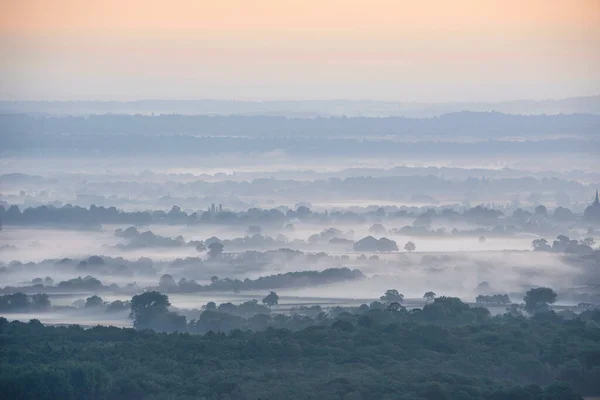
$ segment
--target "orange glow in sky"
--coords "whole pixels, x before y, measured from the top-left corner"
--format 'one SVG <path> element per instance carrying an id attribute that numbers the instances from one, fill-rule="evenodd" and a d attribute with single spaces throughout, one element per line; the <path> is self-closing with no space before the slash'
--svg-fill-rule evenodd
<path id="1" fill-rule="evenodd" d="M 332 98 L 366 98 L 411 101 L 492 100 L 578 96 L 600 93 L 600 0 L 426 0 L 422 1 L 384 0 L 359 1 L 355 0 L 217 0 L 158 0 L 0 0 L 0 99 L 119 99 L 156 98 L 297 99 Z"/>

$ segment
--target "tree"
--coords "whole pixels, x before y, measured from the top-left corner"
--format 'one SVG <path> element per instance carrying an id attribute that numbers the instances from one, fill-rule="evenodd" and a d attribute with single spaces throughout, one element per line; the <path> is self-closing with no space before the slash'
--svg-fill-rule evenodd
<path id="1" fill-rule="evenodd" d="M 171 305 L 167 295 L 155 291 L 151 291 L 134 296 L 131 301 L 131 312 L 130 316 L 134 321 L 134 327 L 137 329 L 152 329 L 161 332 L 167 332 L 182 331 L 186 329 L 187 325 L 185 316 L 181 316 L 174 312 L 170 312 L 167 307 Z"/>
<path id="2" fill-rule="evenodd" d="M 436 298 L 433 303 L 425 305 L 422 309 L 423 316 L 432 321 L 443 321 L 452 318 L 456 318 L 466 312 L 470 309 L 469 305 L 463 302 L 459 298 L 442 296 Z"/>
<path id="3" fill-rule="evenodd" d="M 423 295 L 423 297 L 426 301 L 428 303 L 434 300 L 436 296 L 435 292 L 429 291 Z"/>
<path id="4" fill-rule="evenodd" d="M 262 299 L 262 303 L 269 307 L 271 307 L 278 304 L 279 297 L 276 293 L 276 292 L 271 291 L 266 297 Z"/>
<path id="5" fill-rule="evenodd" d="M 223 252 L 224 246 L 222 243 L 218 242 L 212 242 L 208 247 L 209 251 L 208 252 L 208 257 L 211 259 L 217 258 L 221 256 Z"/>
<path id="6" fill-rule="evenodd" d="M 165 309 L 171 305 L 169 301 L 168 296 L 159 292 L 155 291 L 149 291 L 132 297 L 131 304 L 132 313 L 135 315 L 149 309 Z"/>
<path id="7" fill-rule="evenodd" d="M 544 216 L 544 217 L 547 216 L 547 208 L 543 205 L 537 205 L 539 206 L 535 207 L 534 213 L 537 215 Z"/>
<path id="8" fill-rule="evenodd" d="M 106 311 L 109 312 L 119 312 L 123 311 L 131 309 L 130 308 L 130 302 L 128 301 L 115 300 L 107 305 Z"/>
<path id="9" fill-rule="evenodd" d="M 591 237 L 587 237 L 581 240 L 580 241 L 580 245 L 592 247 L 595 243 L 595 240 Z"/>
<path id="10" fill-rule="evenodd" d="M 532 241 L 532 247 L 534 251 L 549 251 L 553 248 L 548 244 L 547 240 L 543 238 L 539 238 Z"/>
<path id="11" fill-rule="evenodd" d="M 510 298 L 505 294 L 496 294 L 492 295 L 478 295 L 476 298 L 476 303 L 480 304 L 493 305 L 507 305 L 511 303 Z"/>
<path id="12" fill-rule="evenodd" d="M 28 311 L 30 306 L 30 301 L 29 297 L 25 294 L 18 291 L 17 293 L 0 296 L 0 310 L 5 311 Z"/>
<path id="13" fill-rule="evenodd" d="M 170 274 L 165 274 L 163 275 L 162 275 L 159 281 L 159 285 L 161 289 L 168 288 L 176 287 L 178 285 L 177 284 L 174 279 Z"/>
<path id="14" fill-rule="evenodd" d="M 385 252 L 398 251 L 398 247 L 396 242 L 385 237 L 383 237 L 379 239 L 378 251 L 381 252 Z"/>
<path id="15" fill-rule="evenodd" d="M 570 209 L 562 207 L 557 207 L 554 212 L 553 217 L 555 219 L 559 221 L 569 221 L 574 219 L 575 215 Z"/>
<path id="16" fill-rule="evenodd" d="M 395 241 L 383 237 L 378 240 L 372 236 L 368 236 L 356 242 L 353 247 L 355 251 L 383 252 L 397 251 L 398 247 Z"/>
<path id="17" fill-rule="evenodd" d="M 533 314 L 537 312 L 543 311 L 547 311 L 549 309 L 549 305 L 556 302 L 557 294 L 551 288 L 543 287 L 531 289 L 526 292 L 524 299 L 525 305 L 525 309 L 528 313 Z"/>
<path id="18" fill-rule="evenodd" d="M 485 243 L 487 239 L 486 238 L 485 236 L 480 236 L 478 240 L 480 244 L 481 243 Z"/>
<path id="19" fill-rule="evenodd" d="M 378 223 L 373 225 L 369 228 L 369 233 L 375 234 L 378 235 L 383 235 L 387 233 L 387 231 L 385 227 L 381 224 Z"/>
<path id="20" fill-rule="evenodd" d="M 151 291 L 133 296 L 131 303 L 131 312 L 130 316 L 134 321 L 134 327 L 146 327 L 147 325 L 154 315 L 161 313 L 167 312 L 167 308 L 170 304 L 168 296 L 156 291 Z"/>
<path id="21" fill-rule="evenodd" d="M 96 308 L 104 306 L 104 303 L 102 298 L 96 295 L 87 298 L 85 304 L 85 308 Z"/>
<path id="22" fill-rule="evenodd" d="M 557 236 L 557 240 L 561 243 L 568 243 L 570 240 L 571 239 L 567 236 L 562 234 Z"/>
<path id="23" fill-rule="evenodd" d="M 416 250 L 416 247 L 414 243 L 410 241 L 405 244 L 404 249 L 408 252 L 412 252 Z"/>
<path id="24" fill-rule="evenodd" d="M 43 310 L 48 309 L 51 305 L 48 294 L 42 293 L 40 294 L 34 294 L 31 298 L 31 307 L 36 310 Z"/>
<path id="25" fill-rule="evenodd" d="M 398 311 L 402 309 L 404 309 L 403 308 L 399 302 L 395 301 L 390 303 L 389 304 L 386 309 L 388 311 Z"/>
<path id="26" fill-rule="evenodd" d="M 397 302 L 400 303 L 404 300 L 404 295 L 399 293 L 398 290 L 394 289 L 390 289 L 386 291 L 384 295 L 380 297 L 380 300 L 387 303 Z"/>

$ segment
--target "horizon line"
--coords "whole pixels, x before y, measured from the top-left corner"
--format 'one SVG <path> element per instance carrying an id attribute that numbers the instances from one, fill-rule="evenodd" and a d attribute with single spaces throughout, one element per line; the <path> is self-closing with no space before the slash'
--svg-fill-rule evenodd
<path id="1" fill-rule="evenodd" d="M 163 98 L 115 99 L 108 100 L 94 99 L 73 99 L 69 100 L 59 99 L 52 100 L 38 99 L 15 100 L 5 99 L 0 99 L 0 103 L 126 103 L 167 101 L 174 102 L 192 102 L 196 101 L 217 102 L 250 103 L 254 103 L 258 104 L 262 103 L 293 102 L 299 103 L 322 102 L 349 102 L 356 103 L 365 102 L 403 104 L 428 105 L 451 104 L 484 104 L 530 102 L 552 102 L 579 99 L 589 99 L 600 98 L 600 93 L 592 95 L 570 96 L 566 97 L 538 99 L 528 98 L 518 98 L 510 100 L 479 100 L 433 101 L 429 102 L 417 101 L 375 99 L 369 98 L 361 99 L 341 98 L 311 99 L 230 99 L 208 98 Z"/>

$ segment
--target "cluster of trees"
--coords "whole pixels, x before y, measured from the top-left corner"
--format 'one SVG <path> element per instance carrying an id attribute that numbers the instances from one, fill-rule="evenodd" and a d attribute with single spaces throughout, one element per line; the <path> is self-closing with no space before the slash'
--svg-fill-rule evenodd
<path id="1" fill-rule="evenodd" d="M 344 232 L 336 228 L 331 227 L 323 230 L 320 233 L 311 235 L 308 239 L 308 244 L 322 244 L 331 243 L 332 240 L 338 240 L 342 239 L 350 241 L 350 243 L 353 243 L 352 239 L 354 235 L 354 231 Z"/>
<path id="2" fill-rule="evenodd" d="M 390 289 L 386 291 L 384 295 L 380 297 L 381 302 L 391 303 L 396 302 L 401 303 L 404 299 L 404 295 L 398 292 L 398 290 L 394 289 Z"/>
<path id="3" fill-rule="evenodd" d="M 557 299 L 557 293 L 552 290 L 552 289 L 544 287 L 530 289 L 526 294 L 524 298 L 525 306 L 525 310 L 531 314 L 549 311 L 549 306 L 555 303 Z"/>
<path id="4" fill-rule="evenodd" d="M 153 211 L 124 211 L 118 210 L 114 207 L 108 207 L 92 205 L 88 208 L 68 204 L 61 207 L 56 207 L 52 205 L 44 205 L 36 207 L 27 207 L 22 212 L 17 205 L 12 205 L 6 209 L 0 205 L 0 218 L 5 225 L 53 225 L 77 227 L 97 227 L 101 224 L 120 224 L 143 225 L 168 223 L 173 224 L 192 224 L 206 222 L 238 224 L 281 224 L 295 217 L 299 213 L 292 211 L 287 214 L 275 209 L 265 210 L 255 208 L 242 212 L 221 211 L 216 213 L 208 212 L 187 212 L 174 205 L 170 211 L 157 210 Z M 125 230 L 119 233 L 125 234 Z"/>
<path id="5" fill-rule="evenodd" d="M 333 323 L 333 319 L 344 315 L 351 319 L 358 319 L 366 315 L 381 321 L 388 321 L 422 323 L 469 323 L 490 318 L 490 312 L 484 307 L 471 307 L 457 298 L 444 296 L 438 297 L 432 292 L 425 293 L 423 297 L 427 300 L 427 304 L 421 309 L 408 310 L 401 305 L 405 297 L 395 289 L 389 289 L 376 301 L 356 307 L 334 307 L 326 312 L 320 308 L 297 308 L 289 315 L 279 314 L 271 315 L 271 307 L 278 304 L 279 297 L 275 292 L 271 292 L 262 299 L 262 306 L 255 299 L 236 306 L 230 303 L 225 303 L 218 306 L 212 302 L 204 306 L 198 319 L 192 319 L 188 322 L 186 317 L 170 309 L 170 303 L 167 295 L 156 291 L 150 291 L 133 297 L 131 301 L 132 317 L 136 328 L 170 332 L 174 331 L 203 333 L 210 330 L 227 332 L 236 329 L 263 330 L 268 327 L 283 328 L 294 330 L 316 325 L 327 325 Z M 550 313 L 550 306 L 556 301 L 557 295 L 552 289 L 542 287 L 529 290 L 524 298 L 524 310 L 531 315 Z M 486 305 L 497 304 L 509 305 L 510 301 L 506 295 L 486 296 L 489 301 Z M 509 314 L 522 315 L 521 308 L 506 309 Z"/>
<path id="6" fill-rule="evenodd" d="M 23 293 L 18 292 L 13 294 L 0 295 L 0 312 L 9 313 L 39 311 L 47 311 L 51 306 L 48 294 L 40 293 L 31 295 L 27 295 Z"/>
<path id="7" fill-rule="evenodd" d="M 583 239 L 579 241 L 570 239 L 567 235 L 559 235 L 553 242 L 551 246 L 546 239 L 542 238 L 536 239 L 532 241 L 532 247 L 534 251 L 558 252 L 563 253 L 592 253 L 595 242 L 593 238 L 589 237 Z"/>
<path id="8" fill-rule="evenodd" d="M 395 241 L 388 239 L 384 237 L 377 239 L 372 236 L 368 236 L 356 242 L 355 242 L 353 247 L 355 251 L 363 252 L 387 252 L 398 251 L 398 247 Z"/>
<path id="9" fill-rule="evenodd" d="M 263 226 L 272 226 L 281 227 L 296 219 L 318 223 L 334 223 L 378 221 L 371 229 L 371 233 L 378 235 L 389 233 L 420 235 L 441 235 L 447 233 L 443 230 L 432 230 L 431 225 L 436 220 L 443 222 L 462 222 L 471 223 L 494 228 L 486 230 L 482 228 L 463 232 L 454 229 L 450 234 L 489 234 L 494 235 L 511 234 L 523 230 L 539 232 L 551 231 L 555 226 L 578 221 L 580 217 L 567 208 L 557 207 L 551 215 L 544 206 L 540 205 L 532 212 L 518 208 L 509 216 L 500 211 L 479 205 L 459 211 L 448 208 L 435 209 L 431 208 L 424 211 L 408 211 L 403 209 L 383 208 L 357 213 L 349 210 L 329 212 L 316 212 L 305 206 L 299 206 L 296 210 L 283 207 L 268 209 L 251 208 L 245 211 L 234 212 L 225 210 L 207 211 L 185 211 L 175 205 L 168 211 L 161 210 L 128 212 L 109 207 L 92 205 L 88 208 L 68 204 L 61 207 L 46 205 L 25 208 L 22 212 L 16 204 L 6 208 L 0 205 L 0 220 L 6 225 L 54 225 L 76 227 L 97 228 L 102 224 L 125 224 L 138 225 L 161 224 L 199 224 L 203 223 L 252 226 L 248 239 L 260 234 Z M 334 228 L 331 228 L 309 238 L 309 243 L 319 242 L 326 238 L 349 239 L 346 234 Z M 380 222 L 386 219 L 390 220 L 415 217 L 413 225 L 387 231 Z M 142 234 L 134 228 L 117 231 L 117 235 L 133 238 Z M 278 241 L 265 236 L 263 240 Z M 600 205 L 591 206 L 600 209 Z"/>
<path id="10" fill-rule="evenodd" d="M 271 308 L 279 303 L 279 296 L 272 290 L 262 300 L 262 305 L 256 300 L 247 301 L 237 306 L 231 303 L 216 304 L 211 302 L 204 306 L 198 320 L 193 319 L 193 313 L 188 310 L 179 310 L 173 311 L 167 295 L 156 291 L 148 291 L 135 296 L 129 301 L 121 301 L 105 302 L 100 296 L 92 295 L 82 302 L 82 306 L 91 311 L 114 312 L 132 311 L 130 315 L 136 328 L 170 332 L 175 331 L 202 333 L 212 330 L 219 331 L 229 331 L 237 329 L 263 330 L 270 326 L 295 330 L 310 326 L 330 323 L 332 317 L 343 315 L 358 315 L 371 311 L 393 311 L 402 313 L 393 315 L 396 320 L 419 322 L 442 321 L 450 315 L 455 319 L 467 322 L 490 317 L 487 309 L 478 307 L 472 308 L 456 298 L 446 297 L 437 297 L 433 291 L 426 292 L 423 297 L 428 302 L 423 308 L 407 311 L 402 305 L 405 296 L 395 289 L 389 289 L 377 301 L 357 307 L 345 307 L 337 306 L 325 311 L 319 306 L 293 308 L 291 315 L 271 315 Z M 27 295 L 19 292 L 0 296 L 0 312 L 23 312 L 49 310 L 51 305 L 47 294 Z M 557 295 L 551 288 L 536 288 L 528 291 L 524 299 L 524 310 L 532 315 L 550 312 L 550 305 L 556 301 Z M 484 305 L 507 305 L 511 303 L 507 295 L 494 295 L 492 296 L 478 296 L 477 303 Z M 506 310 L 514 314 L 521 314 L 520 306 Z M 192 317 L 189 324 L 185 315 L 179 313 L 184 313 Z M 593 306 L 584 308 L 593 309 Z"/>
<path id="11" fill-rule="evenodd" d="M 173 238 L 157 235 L 150 231 L 140 232 L 134 227 L 124 229 L 117 229 L 114 235 L 130 240 L 126 243 L 120 243 L 115 247 L 126 250 L 153 247 L 177 247 L 190 246 L 195 247 L 198 252 L 207 252 L 209 259 L 219 258 L 225 248 L 238 250 L 250 248 L 257 248 L 266 249 L 273 248 L 278 249 L 288 245 L 303 246 L 307 244 L 322 244 L 343 245 L 356 251 L 373 252 L 384 252 L 399 251 L 396 242 L 385 237 L 379 239 L 369 236 L 355 242 L 350 238 L 354 232 L 344 233 L 335 228 L 328 228 L 318 234 L 311 235 L 306 242 L 300 239 L 295 239 L 290 242 L 285 235 L 280 234 L 275 238 L 257 233 L 250 236 L 232 239 L 220 239 L 214 236 L 202 241 L 186 241 L 181 235 Z M 410 253 L 416 249 L 415 244 L 409 241 L 403 248 Z"/>
<path id="12" fill-rule="evenodd" d="M 201 243 L 190 242 L 188 244 L 182 236 L 178 236 L 175 238 L 166 237 L 154 234 L 152 231 L 139 232 L 136 227 L 130 227 L 124 230 L 118 228 L 115 232 L 115 236 L 129 239 L 129 242 L 117 244 L 116 247 L 124 250 L 145 248 L 154 247 L 176 247 L 191 246 L 196 247 Z"/>
<path id="13" fill-rule="evenodd" d="M 0 317 L 0 334 L 4 341 L 0 355 L 0 392 L 7 398 L 107 399 L 112 398 L 145 399 L 189 398 L 254 400 L 260 398 L 363 400 L 394 398 L 412 399 L 501 400 L 582 400 L 581 395 L 600 396 L 600 310 L 586 311 L 576 318 L 566 320 L 552 312 L 541 313 L 529 319 L 518 315 L 490 316 L 453 298 L 439 297 L 419 311 L 369 309 L 361 313 L 340 312 L 333 318 L 295 330 L 265 324 L 266 329 L 259 332 L 236 329 L 225 335 L 217 325 L 204 335 L 161 334 L 150 331 L 103 327 L 84 329 L 77 326 L 47 327 L 34 320 L 28 323 L 12 322 Z M 145 328 L 160 319 L 165 325 L 178 326 L 182 318 L 168 311 L 168 298 L 160 293 L 146 293 L 132 300 L 132 314 L 138 327 Z M 222 312 L 205 310 L 204 325 Z M 257 313 L 255 325 L 265 319 Z"/>
<path id="14" fill-rule="evenodd" d="M 365 275 L 359 270 L 353 270 L 344 267 L 342 268 L 329 268 L 322 271 L 303 271 L 264 276 L 254 279 L 247 278 L 243 280 L 226 278 L 221 279 L 216 276 L 212 276 L 210 284 L 204 285 L 198 284 L 196 281 L 183 278 L 176 282 L 172 276 L 167 274 L 163 275 L 160 279 L 158 289 L 169 292 L 196 292 L 209 291 L 234 292 L 256 290 L 274 289 L 292 287 L 302 287 L 336 283 L 353 280 L 365 279 Z"/>
<path id="15" fill-rule="evenodd" d="M 107 286 L 103 285 L 101 281 L 92 276 L 80 277 L 58 282 L 55 286 L 51 283 L 52 279 L 48 277 L 44 279 L 43 283 L 40 283 L 41 278 L 36 278 L 32 280 L 32 285 L 28 286 L 13 287 L 9 286 L 0 289 L 0 293 L 13 293 L 17 292 L 34 293 L 41 291 L 49 293 L 60 292 L 90 292 L 105 291 L 118 292 L 122 290 L 118 285 L 114 284 Z"/>
<path id="16" fill-rule="evenodd" d="M 255 299 L 236 305 L 229 302 L 227 303 L 223 303 L 218 306 L 214 302 L 210 302 L 202 307 L 203 312 L 208 311 L 214 312 L 217 311 L 248 318 L 258 314 L 270 315 L 271 311 L 271 307 L 278 304 L 279 296 L 274 292 L 270 292 L 262 301 L 262 305 Z"/>
<path id="17" fill-rule="evenodd" d="M 247 278 L 243 280 L 238 279 L 222 278 L 213 275 L 209 284 L 202 285 L 194 280 L 183 277 L 177 281 L 169 274 L 164 274 L 160 278 L 157 286 L 151 286 L 146 289 L 158 289 L 165 292 L 174 293 L 189 293 L 214 291 L 229 292 L 276 289 L 294 287 L 304 287 L 331 284 L 363 279 L 366 277 L 359 269 L 339 268 L 328 268 L 322 271 L 312 270 L 292 272 L 264 276 L 254 279 Z M 89 292 L 132 293 L 138 292 L 142 289 L 134 282 L 120 286 L 116 284 L 105 285 L 98 279 L 93 276 L 88 276 L 74 278 L 56 283 L 51 277 L 41 278 L 34 278 L 29 286 L 7 286 L 0 289 L 0 293 L 12 293 L 21 292 L 30 294 L 42 292 L 50 293 L 65 292 Z"/>
<path id="18" fill-rule="evenodd" d="M 478 295 L 476 298 L 476 303 L 480 304 L 489 305 L 508 305 L 512 303 L 508 295 L 506 294 L 496 294 L 492 295 Z"/>
<path id="19" fill-rule="evenodd" d="M 93 311 L 102 311 L 110 313 L 123 312 L 131 310 L 131 302 L 127 301 L 115 300 L 111 302 L 104 301 L 100 296 L 94 295 L 86 298 L 84 305 L 85 309 Z"/>
<path id="20" fill-rule="evenodd" d="M 285 235 L 280 234 L 275 238 L 267 235 L 257 234 L 252 234 L 254 235 L 229 239 L 220 239 L 214 236 L 207 239 L 201 243 L 197 243 L 196 248 L 199 251 L 204 251 L 208 249 L 210 253 L 219 253 L 220 251 L 214 252 L 214 246 L 220 246 L 221 251 L 225 248 L 237 251 L 248 249 L 276 249 L 288 245 L 289 241 Z M 297 243 L 302 245 L 306 243 L 301 240 L 297 239 Z"/>
<path id="21" fill-rule="evenodd" d="M 52 305 L 48 293 L 39 293 L 30 295 L 20 292 L 10 294 L 0 295 L 0 312 L 7 313 L 21 313 L 47 311 L 52 311 Z M 89 311 L 118 312 L 130 311 L 131 302 L 118 300 L 110 302 L 105 301 L 97 295 L 93 295 L 82 301 L 84 308 Z M 60 307 L 63 309 L 69 307 Z"/>

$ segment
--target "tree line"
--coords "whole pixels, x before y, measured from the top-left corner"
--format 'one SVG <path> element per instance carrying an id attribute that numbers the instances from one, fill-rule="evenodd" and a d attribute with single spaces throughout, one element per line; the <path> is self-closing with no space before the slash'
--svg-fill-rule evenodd
<path id="1" fill-rule="evenodd" d="M 403 318 L 410 314 L 402 309 L 371 310 L 357 314 L 341 313 L 327 323 L 296 330 L 269 327 L 262 331 L 234 329 L 228 334 L 211 331 L 202 335 L 179 333 L 164 334 L 144 329 L 139 330 L 108 327 L 81 328 L 77 326 L 61 327 L 44 326 L 37 319 L 24 324 L 0 318 L 0 333 L 3 343 L 0 353 L 0 398 L 63 399 L 271 399 L 279 398 L 294 399 L 371 400 L 390 399 L 439 400 L 582 400 L 581 395 L 596 396 L 600 394 L 600 310 L 587 311 L 574 318 L 566 319 L 551 311 L 539 312 L 528 318 L 515 314 L 493 317 L 476 312 L 456 299 L 439 297 L 408 320 Z M 155 307 L 143 297 L 131 302 L 132 311 L 141 322 L 155 318 L 147 309 Z M 532 304 L 553 300 L 539 295 Z M 162 307 L 169 298 L 152 297 Z M 416 323 L 418 314 L 429 316 Z M 400 293 L 385 293 L 395 299 Z M 160 317 L 166 321 L 172 317 L 165 314 Z"/>

